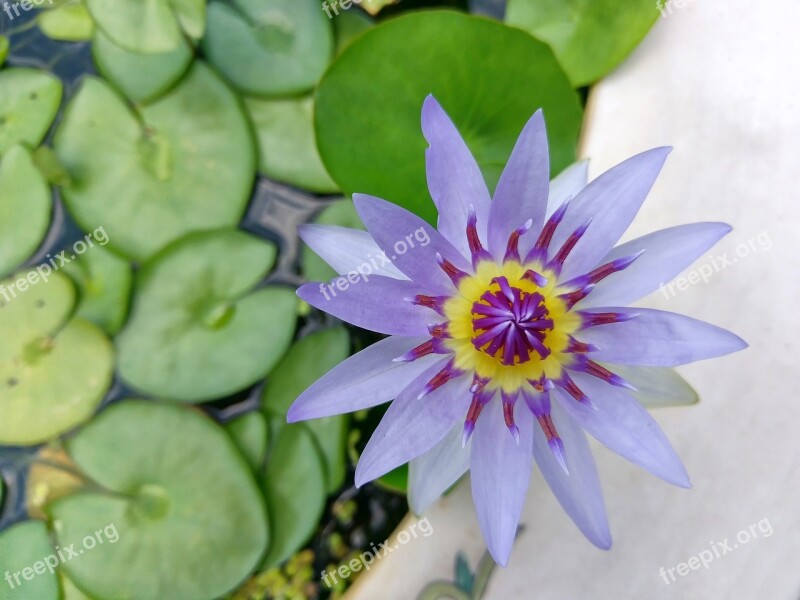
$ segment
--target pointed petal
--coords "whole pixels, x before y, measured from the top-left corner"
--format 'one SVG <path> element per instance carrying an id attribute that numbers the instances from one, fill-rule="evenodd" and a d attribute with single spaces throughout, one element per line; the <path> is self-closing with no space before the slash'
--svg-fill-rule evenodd
<path id="1" fill-rule="evenodd" d="M 540 427 L 534 426 L 533 437 L 533 455 L 546 481 L 563 508 L 585 536 L 594 544 L 600 548 L 607 549 L 611 546 L 611 537 L 600 483 L 593 457 L 583 430 L 564 411 L 557 402 L 551 405 L 551 417 L 564 446 L 569 476 L 564 471 L 549 446 L 545 435 Z"/>
<path id="2" fill-rule="evenodd" d="M 638 316 L 626 321 L 596 326 L 577 333 L 580 340 L 597 346 L 598 350 L 592 353 L 593 360 L 642 366 L 675 366 L 724 355 L 746 348 L 747 344 L 741 338 L 726 330 L 699 320 L 675 313 L 651 309 L 637 308 L 605 308 L 589 309 L 585 314 L 612 312 Z"/>
<path id="3" fill-rule="evenodd" d="M 590 296 L 580 304 L 580 308 L 594 306 L 627 305 L 636 301 L 659 288 L 663 284 L 668 282 L 688 267 L 722 238 L 732 230 L 726 223 L 709 223 L 696 223 L 668 228 L 649 234 L 616 247 L 609 252 L 600 262 L 605 263 L 644 251 L 633 263 L 624 269 L 610 275 L 596 284 Z"/>
<path id="4" fill-rule="evenodd" d="M 690 487 L 689 478 L 679 458 L 658 425 L 641 405 L 626 391 L 581 373 L 573 373 L 573 378 L 592 401 L 594 408 L 575 400 L 560 388 L 556 388 L 554 393 L 564 411 L 592 436 L 613 451 L 665 481 L 681 487 Z"/>
<path id="5" fill-rule="evenodd" d="M 303 241 L 338 273 L 342 275 L 352 272 L 365 272 L 369 274 L 381 275 L 398 279 L 409 279 L 391 263 L 368 232 L 343 227 L 311 224 L 299 226 L 298 232 Z"/>
<path id="6" fill-rule="evenodd" d="M 313 306 L 344 321 L 369 330 L 390 335 L 423 336 L 428 333 L 428 324 L 442 320 L 433 310 L 404 300 L 420 293 L 420 288 L 409 281 L 394 279 L 382 276 L 371 276 L 368 281 L 356 279 L 354 283 L 343 277 L 335 279 L 329 284 L 314 282 L 303 285 L 297 291 L 298 296 Z"/>
<path id="7" fill-rule="evenodd" d="M 430 379 L 446 365 L 449 358 L 434 363 L 401 392 L 389 408 L 367 444 L 356 468 L 355 483 L 359 487 L 428 451 L 442 440 L 451 429 L 462 422 L 470 404 L 471 396 L 468 390 L 471 380 L 466 374 L 420 398 L 420 393 Z"/>
<path id="8" fill-rule="evenodd" d="M 605 365 L 622 377 L 637 389 L 630 393 L 644 406 L 649 409 L 654 408 L 691 405 L 699 402 L 698 394 L 686 380 L 674 369 L 663 367 L 641 367 L 617 364 L 613 365 Z"/>
<path id="9" fill-rule="evenodd" d="M 408 499 L 411 509 L 417 514 L 421 514 L 459 479 L 469 469 L 471 442 L 467 442 L 466 448 L 462 446 L 462 426 L 459 422 L 451 430 L 442 441 L 427 452 L 414 459 L 410 462 L 408 484 L 409 488 Z"/>
<path id="10" fill-rule="evenodd" d="M 287 420 L 293 422 L 335 415 L 367 408 L 392 400 L 433 363 L 442 360 L 440 355 L 430 355 L 411 362 L 394 362 L 393 359 L 423 342 L 425 338 L 408 338 L 393 335 L 370 346 L 345 360 L 315 382 L 298 397 L 288 411 Z"/>
<path id="11" fill-rule="evenodd" d="M 488 248 L 497 260 L 502 260 L 510 234 L 531 218 L 533 231 L 538 232 L 543 226 L 549 188 L 549 156 L 547 137 L 543 115 L 541 109 L 536 112 L 523 129 L 499 180 L 489 211 L 488 238 Z"/>
<path id="12" fill-rule="evenodd" d="M 569 235 L 591 218 L 593 223 L 584 237 L 567 259 L 562 275 L 563 281 L 587 272 L 599 264 L 601 260 L 616 243 L 632 221 L 653 185 L 671 148 L 656 148 L 634 156 L 605 172 L 586 186 L 573 200 L 551 243 L 551 256 L 567 239 Z"/>
<path id="13" fill-rule="evenodd" d="M 552 213 L 565 202 L 568 198 L 577 196 L 580 192 L 588 183 L 588 172 L 589 160 L 582 160 L 572 164 L 566 168 L 550 182 L 548 201 L 545 218 L 549 218 Z"/>
<path id="14" fill-rule="evenodd" d="M 465 256 L 469 256 L 469 250 L 465 234 L 470 205 L 474 206 L 477 217 L 478 232 L 482 240 L 486 241 L 486 236 L 490 199 L 489 192 L 477 163 L 450 118 L 433 96 L 427 96 L 422 111 L 422 125 L 423 133 L 430 146 L 426 151 L 426 165 L 428 188 L 439 213 L 438 230 Z"/>
<path id="15" fill-rule="evenodd" d="M 534 426 L 532 414 L 523 403 L 518 403 L 515 418 L 520 430 L 519 445 L 509 433 L 504 421 L 501 401 L 495 399 L 487 405 L 476 424 L 471 455 L 471 481 L 473 497 L 481 530 L 489 551 L 496 562 L 502 566 L 506 566 L 513 544 L 530 481 L 532 462 L 532 434 Z"/>
<path id="16" fill-rule="evenodd" d="M 439 294 L 453 290 L 453 284 L 448 277 L 437 265 L 437 254 L 441 256 L 462 271 L 472 272 L 471 264 L 447 239 L 421 218 L 398 206 L 375 197 L 362 194 L 354 194 L 353 198 L 356 209 L 365 225 L 376 242 L 386 253 L 390 261 L 401 271 L 416 283 L 426 288 L 428 293 Z M 461 234 L 466 244 L 466 228 Z"/>

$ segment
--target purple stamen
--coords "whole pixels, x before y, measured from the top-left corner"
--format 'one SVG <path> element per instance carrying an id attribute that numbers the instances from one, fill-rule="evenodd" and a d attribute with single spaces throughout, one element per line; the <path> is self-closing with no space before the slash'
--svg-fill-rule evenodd
<path id="1" fill-rule="evenodd" d="M 571 336 L 570 335 L 568 346 L 566 350 L 567 353 L 583 353 L 594 352 L 600 349 L 592 344 L 585 343 L 578 340 Z"/>
<path id="2" fill-rule="evenodd" d="M 594 313 L 578 311 L 578 314 L 581 319 L 581 327 L 583 329 L 595 326 L 609 324 L 625 322 L 633 319 L 637 317 L 639 313 L 618 313 L 614 312 Z"/>
<path id="3" fill-rule="evenodd" d="M 393 362 L 410 362 L 427 355 L 434 353 L 445 354 L 449 352 L 449 351 L 438 338 L 433 338 L 416 347 L 399 357 L 393 359 Z"/>
<path id="4" fill-rule="evenodd" d="M 548 282 L 548 278 L 540 274 L 531 269 L 529 269 L 523 274 L 522 278 L 534 282 L 537 286 L 542 287 L 546 286 Z"/>
<path id="5" fill-rule="evenodd" d="M 444 316 L 444 304 L 450 298 L 446 296 L 433 296 L 418 294 L 419 295 L 405 298 L 405 300 L 415 305 L 422 306 L 429 308 Z"/>
<path id="6" fill-rule="evenodd" d="M 547 257 L 547 251 L 553 236 L 558 226 L 561 222 L 565 214 L 571 198 L 568 198 L 550 217 L 543 228 L 533 248 L 526 257 L 525 263 L 533 261 L 544 262 Z"/>
<path id="7" fill-rule="evenodd" d="M 569 376 L 566 371 L 563 371 L 558 385 L 573 397 L 577 401 L 588 406 L 593 409 L 598 410 L 594 404 Z"/>
<path id="8" fill-rule="evenodd" d="M 451 336 L 448 330 L 448 323 L 447 322 L 443 323 L 430 324 L 428 327 L 428 330 L 431 335 L 436 338 L 450 338 Z"/>
<path id="9" fill-rule="evenodd" d="M 437 253 L 436 256 L 438 264 L 451 280 L 456 287 L 457 287 L 464 278 L 468 275 L 459 269 L 439 253 Z"/>
<path id="10" fill-rule="evenodd" d="M 473 205 L 470 205 L 466 231 L 468 243 L 470 248 L 473 268 L 477 268 L 477 264 L 482 260 L 491 260 L 490 254 L 483 247 L 477 231 L 477 216 Z"/>
<path id="11" fill-rule="evenodd" d="M 556 255 L 548 264 L 547 268 L 556 272 L 557 274 L 560 273 L 567 258 L 578 242 L 583 236 L 591 223 L 591 218 L 575 230 L 567 239 L 559 250 Z"/>
<path id="12" fill-rule="evenodd" d="M 488 393 L 482 391 L 474 393 L 472 401 L 465 420 L 462 438 L 462 447 L 464 447 L 468 441 L 474 430 L 476 422 L 482 410 L 493 396 L 493 392 Z"/>
<path id="13" fill-rule="evenodd" d="M 629 266 L 645 252 L 644 249 L 632 255 L 611 261 L 595 269 L 587 274 L 576 277 L 562 284 L 558 287 L 563 287 L 582 288 L 589 284 L 595 284 L 612 274 L 624 270 Z"/>
<path id="14" fill-rule="evenodd" d="M 448 364 L 433 377 L 425 386 L 418 396 L 419 400 L 463 373 L 461 370 L 455 368 L 452 359 Z"/>
<path id="15" fill-rule="evenodd" d="M 589 284 L 582 288 L 569 293 L 563 294 L 558 296 L 561 300 L 565 302 L 567 310 L 571 309 L 576 304 L 589 295 L 594 288 L 594 284 Z"/>
<path id="16" fill-rule="evenodd" d="M 521 236 L 528 232 L 531 228 L 533 223 L 532 219 L 528 219 L 523 225 L 515 230 L 510 234 L 504 259 L 505 263 L 511 260 L 520 261 L 519 246 L 519 240 Z"/>
<path id="17" fill-rule="evenodd" d="M 518 396 L 518 392 L 509 393 L 501 392 L 503 407 L 504 418 L 506 425 L 515 441 L 518 445 L 520 438 L 519 429 L 515 423 L 514 418 L 514 409 Z"/>
<path id="18" fill-rule="evenodd" d="M 582 356 L 580 361 L 570 366 L 570 368 L 576 369 L 603 380 L 612 385 L 634 391 L 638 391 L 635 387 L 620 376 L 612 372 L 595 362 Z"/>

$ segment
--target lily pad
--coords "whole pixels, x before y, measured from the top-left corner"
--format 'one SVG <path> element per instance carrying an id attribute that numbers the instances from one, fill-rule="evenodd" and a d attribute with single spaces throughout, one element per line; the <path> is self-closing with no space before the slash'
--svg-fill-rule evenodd
<path id="1" fill-rule="evenodd" d="M 291 341 L 296 319 L 296 297 L 292 289 L 281 287 L 269 287 L 253 290 L 273 265 L 276 253 L 274 245 L 233 229 L 192 234 L 170 246 L 144 266 L 138 277 L 132 313 L 127 326 L 118 338 L 119 370 L 122 377 L 135 388 L 153 395 L 191 402 L 200 402 L 229 395 L 255 383 L 267 373 L 281 357 Z"/>
<path id="2" fill-rule="evenodd" d="M 38 521 L 28 521 L 14 526 L 0 534 L 0 563 L 4 577 L 11 577 L 10 584 L 7 578 L 0 586 L 0 600 L 60 600 L 60 594 L 57 578 L 54 572 L 51 573 L 43 561 L 54 553 L 45 524 Z"/>
<path id="3" fill-rule="evenodd" d="M 67 431 L 91 417 L 111 383 L 113 371 L 113 352 L 110 342 L 96 326 L 81 319 L 66 321 L 75 303 L 74 290 L 68 278 L 60 273 L 51 273 L 48 281 L 42 280 L 42 271 L 30 270 L 0 283 L 0 331 L 4 331 L 4 342 L 0 350 L 0 445 L 32 445 L 49 440 Z"/>
<path id="4" fill-rule="evenodd" d="M 80 589 L 100 598 L 208 600 L 225 595 L 255 568 L 268 543 L 268 527 L 263 500 L 249 468 L 224 430 L 200 413 L 176 405 L 130 399 L 111 406 L 68 442 L 67 449 L 74 462 L 106 492 L 85 491 L 60 499 L 51 505 L 50 512 L 59 544 L 86 548 L 82 540 L 97 533 L 104 543 L 61 566 Z"/>
<path id="5" fill-rule="evenodd" d="M 268 461 L 264 488 L 271 521 L 271 544 L 263 565 L 264 569 L 278 565 L 299 549 L 311 536 L 316 529 L 325 506 L 326 494 L 324 479 L 324 467 L 312 434 L 306 429 L 305 424 L 296 424 L 282 429 L 278 435 Z"/>
<path id="6" fill-rule="evenodd" d="M 373 21 L 361 11 L 351 10 L 343 13 L 333 20 L 334 28 L 336 51 L 337 56 L 352 42 L 359 36 L 374 25 Z"/>
<path id="7" fill-rule="evenodd" d="M 87 79 L 68 107 L 55 138 L 55 149 L 73 179 L 73 186 L 63 190 L 63 196 L 72 214 L 85 231 L 103 225 L 110 236 L 112 246 L 133 259 L 143 260 L 170 242 L 193 230 L 209 229 L 238 223 L 248 202 L 255 173 L 255 151 L 248 123 L 237 98 L 206 65 L 196 62 L 179 86 L 155 103 L 144 106 L 136 114 L 102 81 L 92 78 Z"/>
<path id="8" fill-rule="evenodd" d="M 691 405 L 699 402 L 699 397 L 696 391 L 675 369 L 660 367 L 638 367 L 608 363 L 607 368 L 622 377 L 637 389 L 630 393 L 647 408 L 654 408 Z"/>
<path id="9" fill-rule="evenodd" d="M 213 1 L 209 6 L 209 29 L 202 43 L 208 58 L 239 90 L 249 94 L 266 96 L 298 94 L 312 89 L 322 75 L 333 53 L 333 29 L 329 18 L 321 11 L 319 0 L 234 0 L 232 5 Z"/>
<path id="10" fill-rule="evenodd" d="M 52 200 L 49 186 L 35 165 L 29 151 L 22 146 L 13 146 L 0 161 L 0 276 L 8 274 L 32 255 L 41 243 L 48 229 L 52 208 Z"/>
<path id="11" fill-rule="evenodd" d="M 226 425 L 226 429 L 240 451 L 255 472 L 261 467 L 267 451 L 268 435 L 268 426 L 266 420 L 260 412 L 250 412 L 232 421 Z"/>
<path id="12" fill-rule="evenodd" d="M 28 515 L 32 518 L 45 520 L 48 518 L 45 511 L 48 504 L 77 490 L 85 483 L 76 470 L 74 465 L 61 447 L 44 446 L 36 455 L 35 459 L 30 468 L 25 483 L 25 504 Z"/>
<path id="13" fill-rule="evenodd" d="M 94 37 L 92 48 L 93 58 L 99 72 L 121 90 L 126 97 L 135 102 L 145 102 L 158 98 L 173 86 L 187 71 L 194 57 L 193 47 L 182 37 L 176 49 L 167 52 L 155 54 L 143 54 L 130 51 L 116 44 L 99 30 Z"/>
<path id="14" fill-rule="evenodd" d="M 127 314 L 133 276 L 130 264 L 124 259 L 100 246 L 96 246 L 77 260 L 71 262 L 64 267 L 64 272 L 69 275 L 78 288 L 79 300 L 76 314 L 92 322 L 111 335 L 116 334 L 124 323 Z"/>
<path id="15" fill-rule="evenodd" d="M 46 36 L 52 39 L 62 41 L 86 41 L 91 39 L 95 29 L 93 19 L 83 4 L 67 4 L 42 12 L 37 17 L 37 22 L 39 27 Z"/>
<path id="16" fill-rule="evenodd" d="M 354 207 L 352 200 L 342 199 L 327 206 L 314 220 L 315 224 L 332 225 L 354 229 L 366 230 Z M 303 243 L 301 252 L 302 262 L 302 270 L 304 277 L 310 281 L 327 281 L 339 275 L 328 264 L 307 246 Z"/>
<path id="17" fill-rule="evenodd" d="M 6 59 L 8 55 L 10 43 L 8 37 L 0 35 L 0 67 L 4 64 Z"/>
<path id="18" fill-rule="evenodd" d="M 48 73 L 28 68 L 10 68 L 0 72 L 0 156 L 17 143 L 23 143 L 35 148 L 41 142 L 57 114 L 61 99 L 62 87 L 60 80 Z"/>
<path id="19" fill-rule="evenodd" d="M 350 342 L 348 332 L 340 326 L 308 335 L 294 344 L 275 368 L 265 387 L 262 399 L 262 405 L 265 412 L 280 429 L 295 426 L 286 424 L 286 415 L 291 404 L 307 388 L 350 355 Z M 311 420 L 305 424 L 312 433 L 324 459 L 326 488 L 329 493 L 339 490 L 344 480 L 346 467 L 346 440 L 348 428 L 348 419 L 346 415 L 340 415 Z"/>
<path id="20" fill-rule="evenodd" d="M 268 177 L 319 193 L 332 193 L 337 191 L 337 187 L 326 171 L 317 149 L 313 124 L 313 97 L 277 100 L 246 99 L 245 103 L 255 125 L 260 149 L 260 171 Z"/>
<path id="21" fill-rule="evenodd" d="M 64 574 L 62 570 L 59 570 L 58 574 L 62 595 L 61 600 L 95 600 L 88 596 L 81 590 Z"/>
<path id="22" fill-rule="evenodd" d="M 551 45 L 573 84 L 577 87 L 592 83 L 609 72 L 625 59 L 646 35 L 659 16 L 658 4 L 650 0 L 509 0 L 506 15 L 506 23 L 521 28 Z"/>
<path id="23" fill-rule="evenodd" d="M 180 44 L 184 33 L 195 40 L 201 38 L 205 30 L 206 13 L 206 0 L 149 0 L 145 2 L 138 0 L 85 0 L 86 5 L 97 25 L 117 44 L 133 52 L 142 53 L 161 53 L 175 50 Z"/>
<path id="24" fill-rule="evenodd" d="M 428 192 L 425 170 L 426 142 L 420 130 L 420 110 L 427 95 L 434 94 L 462 133 L 492 190 L 524 125 L 537 108 L 543 107 L 549 132 L 552 173 L 557 173 L 574 160 L 582 113 L 577 96 L 548 46 L 519 30 L 488 19 L 443 10 L 412 13 L 386 21 L 359 36 L 329 68 L 317 89 L 315 123 L 319 149 L 326 169 L 347 195 L 356 192 L 373 194 L 401 204 L 432 222 L 437 216 Z M 425 51 L 408 51 L 414 47 Z"/>

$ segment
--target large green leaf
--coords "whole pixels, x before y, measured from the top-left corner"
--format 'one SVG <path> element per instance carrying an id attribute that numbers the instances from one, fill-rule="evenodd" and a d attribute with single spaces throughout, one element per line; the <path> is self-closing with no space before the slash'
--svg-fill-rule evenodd
<path id="1" fill-rule="evenodd" d="M 126 381 L 137 389 L 155 395 L 190 402 L 199 402 L 221 397 L 243 389 L 261 379 L 281 357 L 291 341 L 296 319 L 296 296 L 291 289 L 283 287 L 265 287 L 253 290 L 273 265 L 276 251 L 273 245 L 236 230 L 219 230 L 192 234 L 170 246 L 144 266 L 138 277 L 132 313 L 126 328 L 117 339 L 119 351 L 119 372 Z"/>
<path id="2" fill-rule="evenodd" d="M 84 5 L 79 4 L 66 4 L 40 13 L 37 17 L 37 22 L 43 33 L 51 39 L 63 41 L 83 41 L 90 40 L 95 30 L 93 19 Z"/>
<path id="3" fill-rule="evenodd" d="M 22 146 L 14 146 L 0 160 L 0 276 L 5 275 L 29 258 L 39 246 L 47 231 L 50 220 L 52 203 L 50 190 L 44 178 L 34 164 L 30 152 Z"/>
<path id="4" fill-rule="evenodd" d="M 102 598 L 193 600 L 212 600 L 230 591 L 254 569 L 267 546 L 268 528 L 264 504 L 251 471 L 223 429 L 201 414 L 184 407 L 150 401 L 130 400 L 111 406 L 66 445 L 73 460 L 101 488 L 101 492 L 88 489 L 54 502 L 49 509 L 60 546 L 74 544 L 81 549 L 85 536 L 98 534 L 104 543 L 63 564 L 66 575 L 89 594 Z"/>
<path id="5" fill-rule="evenodd" d="M 234 419 L 226 425 L 226 429 L 240 451 L 255 472 L 261 467 L 267 451 L 268 435 L 268 425 L 264 416 L 259 412 L 250 412 Z"/>
<path id="6" fill-rule="evenodd" d="M 21 142 L 34 147 L 41 142 L 55 117 L 61 101 L 62 87 L 61 82 L 51 74 L 28 68 L 12 68 L 0 71 L 0 155 L 4 154 L 9 148 Z"/>
<path id="7" fill-rule="evenodd" d="M 50 558 L 55 552 L 51 544 L 45 524 L 38 521 L 28 521 L 14 526 L 0 534 L 0 576 L 5 578 L 0 584 L 0 600 L 60 600 L 60 595 L 57 577 L 44 562 L 47 557 L 48 563 L 57 566 L 58 562 Z"/>
<path id="8" fill-rule="evenodd" d="M 644 37 L 660 15 L 656 4 L 651 0 L 509 0 L 506 16 L 507 23 L 521 28 L 551 45 L 573 84 L 577 87 L 592 83 L 609 72 L 625 59 Z"/>
<path id="9" fill-rule="evenodd" d="M 66 321 L 75 303 L 74 290 L 68 278 L 60 273 L 51 273 L 47 282 L 42 278 L 44 271 L 30 270 L 0 282 L 0 329 L 3 333 L 3 343 L 0 347 L 0 445 L 31 445 L 46 441 L 68 430 L 89 418 L 101 401 L 111 382 L 113 371 L 113 351 L 110 343 L 97 327 L 81 319 Z"/>
<path id="10" fill-rule="evenodd" d="M 153 54 L 134 53 L 116 44 L 99 30 L 95 35 L 92 45 L 92 52 L 95 63 L 101 74 L 121 90 L 126 97 L 133 101 L 148 101 L 159 97 L 178 81 L 187 70 L 194 57 L 193 49 L 187 41 L 182 38 L 177 48 L 168 52 Z"/>
<path id="11" fill-rule="evenodd" d="M 427 145 L 420 130 L 420 111 L 426 96 L 433 93 L 457 125 L 477 160 L 491 188 L 494 187 L 523 126 L 537 108 L 544 107 L 550 141 L 552 172 L 556 173 L 574 160 L 576 142 L 582 116 L 578 99 L 549 47 L 523 32 L 493 21 L 449 11 L 416 12 L 392 19 L 360 35 L 329 68 L 319 86 L 316 98 L 316 128 L 319 150 L 329 173 L 346 193 L 370 193 L 400 204 L 433 222 L 436 214 L 428 193 L 425 172 L 425 150 Z"/>
<path id="12" fill-rule="evenodd" d="M 131 266 L 126 260 L 100 246 L 96 246 L 78 259 L 64 266 L 64 272 L 70 276 L 78 288 L 79 294 L 79 301 L 76 314 L 94 323 L 111 335 L 116 334 L 124 323 L 127 314 L 133 278 Z"/>
<path id="13" fill-rule="evenodd" d="M 260 147 L 260 171 L 269 177 L 320 193 L 332 193 L 339 189 L 327 173 L 318 153 L 313 125 L 313 99 L 309 97 L 274 100 L 247 99 L 245 103 L 255 125 Z"/>
<path id="14" fill-rule="evenodd" d="M 141 53 L 157 53 L 168 52 L 177 48 L 181 42 L 183 31 L 192 38 L 199 39 L 204 34 L 206 0 L 85 0 L 86 5 L 98 26 L 117 44 L 131 51 Z"/>
<path id="15" fill-rule="evenodd" d="M 297 94 L 312 89 L 324 71 L 333 52 L 333 30 L 329 20 L 321 10 L 319 0 L 234 0 L 233 4 L 212 1 L 209 7 L 209 31 L 202 42 L 208 59 L 239 89 L 245 93 L 259 95 L 278 95 Z"/>
<path id="16" fill-rule="evenodd" d="M 237 98 L 206 65 L 196 62 L 181 84 L 164 97 L 134 113 L 104 82 L 88 78 L 70 104 L 55 139 L 56 152 L 72 177 L 73 186 L 62 191 L 71 213 L 86 231 L 102 225 L 109 234 L 111 246 L 133 259 L 143 260 L 168 243 L 193 230 L 209 229 L 238 223 L 248 202 L 255 173 L 255 150 L 248 123 Z"/>
<path id="17" fill-rule="evenodd" d="M 282 429 L 276 439 L 267 464 L 264 488 L 271 521 L 271 545 L 264 562 L 264 568 L 278 565 L 300 548 L 315 531 L 325 506 L 326 495 L 323 464 L 312 435 L 302 423 Z"/>
<path id="18" fill-rule="evenodd" d="M 286 425 L 286 415 L 290 406 L 301 393 L 323 375 L 347 358 L 350 353 L 350 342 L 348 332 L 340 326 L 308 335 L 294 344 L 276 367 L 264 390 L 262 404 L 265 412 L 280 429 L 294 425 Z M 327 492 L 335 492 L 343 484 L 346 468 L 346 442 L 348 417 L 343 415 L 311 420 L 306 423 L 320 448 L 324 460 Z"/>

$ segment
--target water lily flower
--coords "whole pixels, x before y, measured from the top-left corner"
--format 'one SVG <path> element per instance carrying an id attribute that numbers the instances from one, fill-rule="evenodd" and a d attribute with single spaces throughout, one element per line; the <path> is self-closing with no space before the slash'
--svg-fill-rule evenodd
<path id="1" fill-rule="evenodd" d="M 354 204 L 368 232 L 308 224 L 299 230 L 304 241 L 343 276 L 330 283 L 308 283 L 297 294 L 315 307 L 352 324 L 389 336 L 338 365 L 303 393 L 287 413 L 291 422 L 351 412 L 393 400 L 359 460 L 355 477 L 360 486 L 410 461 L 409 502 L 419 514 L 469 470 L 478 520 L 490 553 L 501 566 L 507 564 L 535 461 L 558 500 L 585 536 L 599 548 L 610 548 L 611 540 L 601 488 L 585 431 L 613 451 L 673 485 L 691 487 L 685 468 L 656 422 L 631 394 L 633 377 L 615 374 L 614 365 L 625 365 L 625 372 L 679 365 L 730 353 L 747 347 L 739 337 L 719 327 L 678 314 L 645 308 L 625 308 L 676 276 L 731 230 L 723 223 L 698 223 L 665 229 L 616 246 L 655 182 L 670 149 L 658 147 L 630 158 L 586 184 L 586 163 L 578 163 L 550 183 L 548 144 L 541 110 L 526 123 L 491 197 L 474 158 L 449 117 L 433 97 L 425 99 L 421 127 L 429 145 L 426 154 L 428 188 L 439 213 L 437 230 L 409 211 L 373 196 L 355 194 Z"/>

